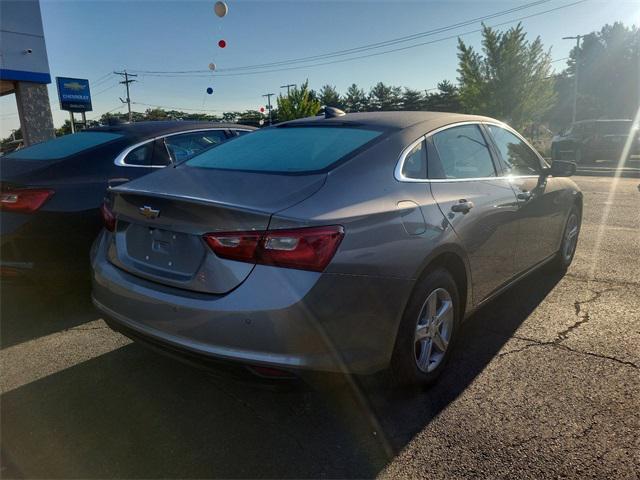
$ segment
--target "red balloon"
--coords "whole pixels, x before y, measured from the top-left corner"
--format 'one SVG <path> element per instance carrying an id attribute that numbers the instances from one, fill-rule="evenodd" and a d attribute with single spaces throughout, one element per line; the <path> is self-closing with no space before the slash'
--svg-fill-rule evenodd
<path id="1" fill-rule="evenodd" d="M 225 48 L 226 46 L 226 42 L 225 40 L 221 40 L 218 42 L 218 46 L 221 48 Z"/>

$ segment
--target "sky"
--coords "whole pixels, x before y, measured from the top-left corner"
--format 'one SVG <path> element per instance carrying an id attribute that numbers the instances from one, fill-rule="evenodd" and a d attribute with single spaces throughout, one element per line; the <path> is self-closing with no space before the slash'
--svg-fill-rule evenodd
<path id="1" fill-rule="evenodd" d="M 455 83 L 457 74 L 457 35 L 476 48 L 480 48 L 479 22 L 391 46 L 310 62 L 326 63 L 427 42 L 432 43 L 398 51 L 325 65 L 291 64 L 267 68 L 274 71 L 257 73 L 253 70 L 223 71 L 234 68 L 301 58 L 349 49 L 441 28 L 528 4 L 535 0 L 312 1 L 226 0 L 230 12 L 223 18 L 216 17 L 213 8 L 215 1 L 149 0 L 140 1 L 40 0 L 51 76 L 89 78 L 94 110 L 86 114 L 88 118 L 97 118 L 108 111 L 126 112 L 118 97 L 125 97 L 124 88 L 112 71 L 177 71 L 206 70 L 211 62 L 217 64 L 217 72 L 183 76 L 156 76 L 140 73 L 131 87 L 133 110 L 143 111 L 153 105 L 213 113 L 259 108 L 267 103 L 262 94 L 284 92 L 280 85 L 301 83 L 308 79 L 311 87 L 318 90 L 324 84 L 335 85 L 342 94 L 352 82 L 367 90 L 378 82 L 423 90 L 435 87 L 439 81 L 447 79 Z M 554 60 L 566 58 L 574 43 L 561 38 L 598 30 L 605 24 L 621 21 L 628 25 L 640 24 L 640 3 L 636 0 L 587 0 L 574 6 L 575 0 L 549 0 L 544 3 L 485 21 L 488 26 L 511 22 L 498 28 L 510 28 L 520 17 L 535 15 L 521 21 L 529 38 L 540 37 Z M 19 123 L 14 95 L 0 97 L 0 137 L 6 137 Z M 55 86 L 53 82 L 48 88 L 55 126 L 60 127 L 69 114 L 60 110 Z M 553 63 L 555 70 L 564 69 L 566 60 Z M 222 50 L 217 44 L 221 38 L 228 43 Z M 207 86 L 215 89 L 212 95 L 206 95 Z"/>

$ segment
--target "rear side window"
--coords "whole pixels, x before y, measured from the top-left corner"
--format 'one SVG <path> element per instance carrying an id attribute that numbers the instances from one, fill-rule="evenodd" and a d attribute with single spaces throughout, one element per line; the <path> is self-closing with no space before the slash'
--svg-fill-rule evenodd
<path id="1" fill-rule="evenodd" d="M 433 135 L 431 139 L 440 159 L 442 175 L 448 179 L 480 178 L 491 177 L 496 175 L 489 148 L 478 126 L 474 125 L 463 125 L 449 128 Z"/>
<path id="2" fill-rule="evenodd" d="M 383 132 L 365 129 L 342 127 L 277 127 L 262 130 L 245 135 L 205 151 L 187 161 L 186 165 L 195 167 L 252 171 L 276 173 L 302 173 L 322 170 L 332 165 L 379 136 Z"/>
<path id="3" fill-rule="evenodd" d="M 87 131 L 64 136 L 21 149 L 6 155 L 5 158 L 12 158 L 28 160 L 49 160 L 62 158 L 79 153 L 85 150 L 104 144 L 122 137 L 122 135 L 108 132 L 91 132 Z"/>
<path id="4" fill-rule="evenodd" d="M 507 173 L 513 175 L 538 175 L 541 168 L 540 160 L 534 151 L 523 141 L 511 132 L 498 126 L 492 125 L 486 125 L 500 153 L 502 160 L 506 167 Z"/>
<path id="5" fill-rule="evenodd" d="M 126 155 L 124 161 L 127 165 L 144 166 L 150 166 L 153 152 L 153 142 L 148 142 L 134 149 Z"/>
<path id="6" fill-rule="evenodd" d="M 406 156 L 402 168 L 402 174 L 405 178 L 414 179 L 426 179 L 427 174 L 426 155 L 425 156 L 424 140 L 415 146 Z"/>

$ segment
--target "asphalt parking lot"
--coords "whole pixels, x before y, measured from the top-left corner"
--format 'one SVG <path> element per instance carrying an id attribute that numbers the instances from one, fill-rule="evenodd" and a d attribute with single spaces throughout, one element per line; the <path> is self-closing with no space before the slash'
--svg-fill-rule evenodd
<path id="1" fill-rule="evenodd" d="M 294 382 L 255 384 L 223 375 L 212 375 L 153 353 L 110 331 L 91 306 L 87 286 L 43 293 L 28 287 L 2 287 L 0 359 L 2 477 L 93 478 L 201 478 L 205 477 L 356 478 L 379 476 L 393 478 L 640 478 L 640 203 L 639 178 L 574 177 L 585 194 L 583 228 L 574 263 L 564 278 L 545 272 L 535 273 L 477 313 L 467 322 L 448 370 L 437 384 L 424 392 L 391 391 L 354 384 L 338 377 L 320 377 L 310 383 Z"/>

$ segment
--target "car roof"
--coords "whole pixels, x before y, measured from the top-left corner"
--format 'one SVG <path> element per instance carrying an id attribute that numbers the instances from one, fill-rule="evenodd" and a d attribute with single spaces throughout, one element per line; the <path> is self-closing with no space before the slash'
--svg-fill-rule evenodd
<path id="1" fill-rule="evenodd" d="M 312 126 L 341 126 L 368 127 L 387 130 L 400 130 L 426 123 L 429 130 L 435 129 L 449 124 L 470 121 L 489 121 L 493 122 L 497 120 L 487 117 L 455 113 L 441 112 L 399 111 L 386 111 L 384 112 L 372 112 L 350 113 L 338 117 L 326 118 L 322 116 L 312 117 L 286 122 L 276 125 L 276 127 L 297 126 L 305 125 Z"/>
<path id="2" fill-rule="evenodd" d="M 164 121 L 147 121 L 131 123 L 122 123 L 114 125 L 95 127 L 86 131 L 96 131 L 118 133 L 128 136 L 143 138 L 147 138 L 164 135 L 201 129 L 212 129 L 216 128 L 229 129 L 255 130 L 255 127 L 232 123 L 226 123 L 199 121 L 188 121 L 174 120 Z"/>

